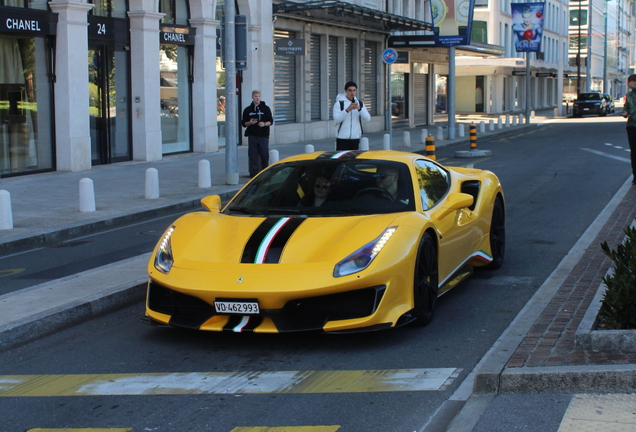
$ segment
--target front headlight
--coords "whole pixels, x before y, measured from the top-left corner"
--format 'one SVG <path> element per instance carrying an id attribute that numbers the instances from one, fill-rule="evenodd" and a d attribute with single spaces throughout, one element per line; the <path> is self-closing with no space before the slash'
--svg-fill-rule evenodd
<path id="1" fill-rule="evenodd" d="M 333 277 L 340 277 L 356 273 L 363 270 L 368 267 L 373 260 L 379 253 L 398 227 L 389 227 L 378 237 L 371 242 L 363 246 L 348 256 L 337 264 L 334 269 Z"/>
<path id="2" fill-rule="evenodd" d="M 171 226 L 170 228 L 166 230 L 159 243 L 155 257 L 155 262 L 154 264 L 156 269 L 165 274 L 169 273 L 174 262 L 171 245 L 171 241 L 170 239 L 173 232 L 174 232 L 175 226 Z"/>

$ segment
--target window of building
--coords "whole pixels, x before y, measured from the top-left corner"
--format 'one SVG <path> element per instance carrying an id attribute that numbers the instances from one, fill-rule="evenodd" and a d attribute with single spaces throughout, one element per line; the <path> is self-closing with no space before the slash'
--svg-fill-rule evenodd
<path id="1" fill-rule="evenodd" d="M 191 96 L 190 75 L 190 50 L 189 46 L 167 45 L 161 45 L 159 54 L 160 68 L 161 127 L 162 133 L 162 154 L 183 152 L 191 150 L 190 127 Z"/>
<path id="2" fill-rule="evenodd" d="M 89 14 L 96 16 L 119 18 L 127 18 L 127 4 L 126 0 L 89 0 L 89 3 L 94 4 L 94 7 L 90 10 Z"/>
<path id="3" fill-rule="evenodd" d="M 475 0 L 475 7 L 482 7 L 486 8 L 489 6 L 488 1 L 489 0 Z"/>
<path id="4" fill-rule="evenodd" d="M 43 10 L 48 10 L 48 0 L 0 0 L 0 6 L 16 7 L 23 8 Z"/>
<path id="5" fill-rule="evenodd" d="M 296 72 L 296 55 L 275 55 L 274 60 L 274 92 L 275 104 L 274 115 L 276 124 L 296 123 L 296 89 L 297 85 Z M 277 30 L 275 33 L 275 42 L 285 39 L 295 39 L 295 33 L 287 31 Z"/>
<path id="6" fill-rule="evenodd" d="M 378 86 L 377 80 L 378 70 L 378 52 L 377 43 L 366 41 L 364 51 L 365 56 L 364 67 L 364 94 L 362 100 L 371 115 L 378 115 L 378 110 L 377 104 L 378 94 L 377 88 Z"/>
<path id="7" fill-rule="evenodd" d="M 311 114 L 311 120 L 313 121 L 321 119 L 322 98 L 321 93 L 321 35 L 311 35 L 310 40 L 310 45 L 309 49 L 310 53 L 310 88 L 311 102 L 310 106 Z"/>
<path id="8" fill-rule="evenodd" d="M 339 92 L 338 85 L 338 38 L 333 36 L 329 36 L 328 59 L 328 66 L 329 72 L 328 81 L 329 93 L 328 97 L 329 103 L 329 118 L 333 119 L 333 106 L 335 105 L 336 97 Z"/>
<path id="9" fill-rule="evenodd" d="M 487 30 L 487 21 L 473 21 L 472 26 L 471 37 L 471 41 L 484 43 L 488 43 Z"/>
<path id="10" fill-rule="evenodd" d="M 162 24 L 168 25 L 187 26 L 189 18 L 188 0 L 159 0 L 159 12 L 165 14 L 161 20 Z"/>
<path id="11" fill-rule="evenodd" d="M 580 9 L 576 6 L 574 9 L 570 9 L 570 26 L 577 26 L 581 25 L 582 26 L 587 25 L 588 15 L 588 11 L 585 9 Z M 579 21 L 580 18 L 580 23 Z"/>
<path id="12" fill-rule="evenodd" d="M 0 70 L 0 176 L 6 176 L 53 169 L 52 111 L 51 88 L 47 67 L 49 56 L 48 40 L 42 37 L 20 36 L 0 36 L 0 49 L 3 66 Z"/>

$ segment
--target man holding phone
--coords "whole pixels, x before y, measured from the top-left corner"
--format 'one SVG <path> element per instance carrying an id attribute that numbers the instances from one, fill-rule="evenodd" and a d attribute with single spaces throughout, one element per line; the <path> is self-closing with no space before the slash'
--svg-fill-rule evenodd
<path id="1" fill-rule="evenodd" d="M 345 84 L 345 94 L 338 94 L 333 109 L 333 116 L 335 124 L 336 140 L 336 150 L 358 150 L 360 139 L 362 135 L 362 121 L 369 122 L 371 117 L 363 102 L 356 98 L 357 86 L 355 82 L 350 81 Z"/>
<path id="2" fill-rule="evenodd" d="M 629 90 L 626 96 L 625 102 L 622 113 L 623 117 L 627 118 L 627 123 L 626 127 L 630 149 L 631 164 L 633 177 L 632 184 L 636 186 L 636 90 L 636 74 L 633 74 L 628 77 L 627 83 Z"/>
<path id="3" fill-rule="evenodd" d="M 249 174 L 251 178 L 269 165 L 269 143 L 270 127 L 274 122 L 271 110 L 261 99 L 261 92 L 258 90 L 252 90 L 252 97 L 253 102 L 243 111 L 242 124 L 246 129 L 245 134 L 248 138 L 248 146 Z"/>

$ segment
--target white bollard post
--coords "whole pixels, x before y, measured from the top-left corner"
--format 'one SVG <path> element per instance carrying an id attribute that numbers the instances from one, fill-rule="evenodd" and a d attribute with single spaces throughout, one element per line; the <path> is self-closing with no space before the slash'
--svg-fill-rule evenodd
<path id="1" fill-rule="evenodd" d="M 509 127 L 510 125 L 510 115 L 506 114 L 505 121 L 505 127 Z"/>
<path id="2" fill-rule="evenodd" d="M 484 133 L 485 131 L 485 123 L 484 121 L 480 121 L 479 127 L 479 131 L 480 133 Z"/>
<path id="3" fill-rule="evenodd" d="M 389 134 L 384 134 L 383 139 L 383 149 L 386 150 L 391 150 L 391 135 Z"/>
<path id="4" fill-rule="evenodd" d="M 308 144 L 306 145 L 305 146 L 305 153 L 313 153 L 315 150 L 313 145 L 312 144 Z"/>
<path id="5" fill-rule="evenodd" d="M 558 117 L 558 108 L 554 108 L 554 115 L 553 115 L 554 117 Z"/>
<path id="6" fill-rule="evenodd" d="M 279 151 L 277 150 L 270 150 L 269 153 L 269 165 L 270 165 L 279 161 Z"/>
<path id="7" fill-rule="evenodd" d="M 368 151 L 369 149 L 369 140 L 367 137 L 363 137 L 360 139 L 359 150 L 362 151 Z"/>
<path id="8" fill-rule="evenodd" d="M 523 124 L 524 120 L 524 118 L 523 114 L 519 114 L 519 123 L 522 124 Z"/>
<path id="9" fill-rule="evenodd" d="M 460 123 L 458 126 L 458 136 L 460 137 L 464 137 L 465 135 L 464 126 L 465 125 Z"/>
<path id="10" fill-rule="evenodd" d="M 494 131 L 495 129 L 494 120 L 491 119 L 489 122 L 489 129 L 490 131 Z"/>
<path id="11" fill-rule="evenodd" d="M 437 134 L 436 139 L 437 141 L 441 141 L 444 140 L 444 134 L 443 127 L 439 126 L 441 127 L 437 127 Z"/>
<path id="12" fill-rule="evenodd" d="M 534 118 L 536 115 L 535 111 L 533 109 L 531 112 L 531 118 Z"/>
<path id="13" fill-rule="evenodd" d="M 498 121 L 497 128 L 500 129 L 504 128 L 503 127 L 503 124 L 501 116 L 500 118 L 499 116 Z"/>
<path id="14" fill-rule="evenodd" d="M 512 125 L 515 126 L 517 125 L 517 116 L 514 116 L 513 114 L 512 119 Z"/>
<path id="15" fill-rule="evenodd" d="M 0 229 L 2 230 L 13 229 L 13 223 L 10 193 L 5 190 L 0 190 Z"/>
<path id="16" fill-rule="evenodd" d="M 82 178 L 79 183 L 79 212 L 93 212 L 96 210 L 95 201 L 94 188 L 93 181 L 89 178 Z"/>
<path id="17" fill-rule="evenodd" d="M 159 185 L 158 170 L 154 168 L 147 168 L 145 175 L 145 199 L 158 199 L 160 195 L 159 190 Z"/>
<path id="18" fill-rule="evenodd" d="M 426 143 L 426 137 L 428 137 L 428 133 L 427 129 L 422 129 L 421 132 L 421 144 L 425 145 Z"/>
<path id="19" fill-rule="evenodd" d="M 211 188 L 211 178 L 210 163 L 207 159 L 203 159 L 198 162 L 198 188 Z"/>
<path id="20" fill-rule="evenodd" d="M 404 131 L 403 136 L 403 143 L 404 147 L 411 147 L 410 132 L 408 131 Z"/>

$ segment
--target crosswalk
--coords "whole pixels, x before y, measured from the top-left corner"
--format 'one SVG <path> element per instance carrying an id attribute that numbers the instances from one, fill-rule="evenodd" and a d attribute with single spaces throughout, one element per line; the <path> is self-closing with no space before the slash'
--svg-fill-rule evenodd
<path id="1" fill-rule="evenodd" d="M 372 392 L 437 391 L 451 384 L 453 380 L 459 376 L 461 369 L 453 368 L 431 368 L 427 369 L 363 370 L 272 371 L 224 372 L 155 373 L 139 374 L 86 374 L 64 375 L 0 375 L 0 397 L 90 396 L 119 395 L 171 395 L 194 394 L 254 394 L 277 393 L 349 393 Z"/>

